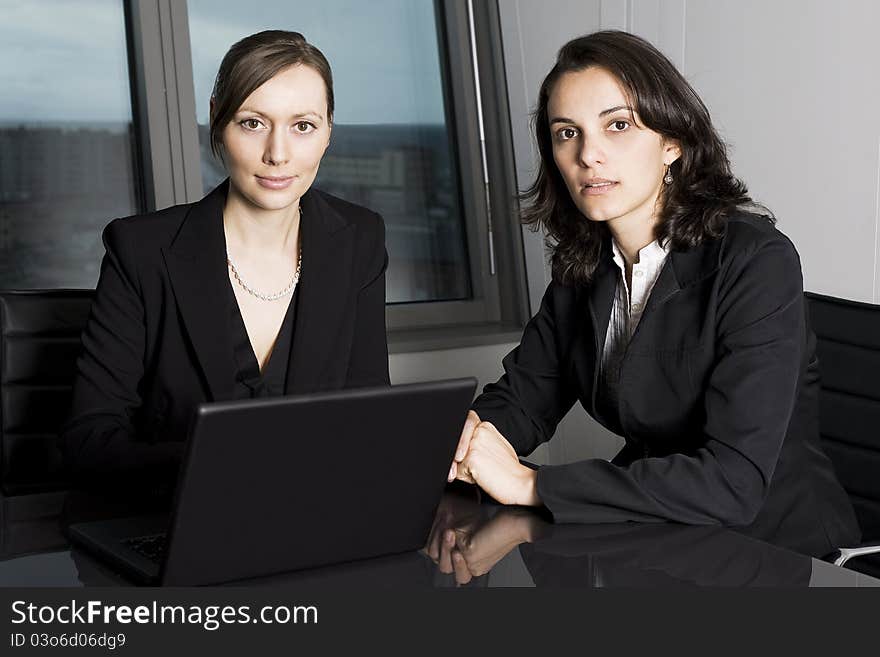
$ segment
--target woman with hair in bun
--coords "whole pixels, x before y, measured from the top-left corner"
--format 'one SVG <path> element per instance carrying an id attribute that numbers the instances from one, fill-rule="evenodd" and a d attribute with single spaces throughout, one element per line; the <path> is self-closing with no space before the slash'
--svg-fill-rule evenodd
<path id="1" fill-rule="evenodd" d="M 384 314 L 386 257 L 383 220 L 376 213 L 311 188 L 331 137 L 334 107 L 331 69 L 322 52 L 297 32 L 267 31 L 246 37 L 232 46 L 222 61 L 211 100 L 210 136 L 212 149 L 224 161 L 230 177 L 200 201 L 111 222 L 103 233 L 106 250 L 90 318 L 83 334 L 71 415 L 62 436 L 65 459 L 78 484 L 115 481 L 129 485 L 133 476 L 174 480 L 192 411 L 198 403 L 389 384 Z"/>

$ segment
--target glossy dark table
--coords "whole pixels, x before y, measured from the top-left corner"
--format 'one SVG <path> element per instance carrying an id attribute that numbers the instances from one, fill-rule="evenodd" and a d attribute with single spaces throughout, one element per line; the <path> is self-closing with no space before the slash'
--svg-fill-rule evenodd
<path id="1" fill-rule="evenodd" d="M 356 587 L 418 589 L 461 587 L 551 587 L 555 588 L 634 587 L 690 588 L 703 586 L 862 587 L 880 586 L 880 580 L 777 547 L 727 529 L 666 524 L 553 525 L 540 514 L 527 509 L 503 507 L 478 499 L 474 488 L 457 486 L 446 493 L 438 509 L 428 546 L 421 551 L 231 583 L 235 585 L 283 587 L 290 586 L 327 589 Z M 129 582 L 86 553 L 68 545 L 58 524 L 63 495 L 50 494 L 19 498 L 0 498 L 0 586 L 120 586 Z"/>

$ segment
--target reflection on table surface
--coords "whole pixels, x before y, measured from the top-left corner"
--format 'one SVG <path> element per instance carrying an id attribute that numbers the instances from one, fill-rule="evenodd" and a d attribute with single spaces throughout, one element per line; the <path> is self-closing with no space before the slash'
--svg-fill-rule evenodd
<path id="1" fill-rule="evenodd" d="M 880 580 L 777 547 L 725 528 L 658 523 L 654 524 L 558 525 L 532 509 L 499 506 L 481 499 L 473 487 L 452 486 L 443 494 L 425 548 L 420 551 L 236 582 L 229 585 L 285 587 L 426 589 L 456 587 L 548 587 L 552 588 L 750 586 L 880 586 Z M 120 574 L 66 541 L 60 521 L 63 493 L 17 498 L 0 498 L 0 586 L 113 586 L 129 584 Z"/>

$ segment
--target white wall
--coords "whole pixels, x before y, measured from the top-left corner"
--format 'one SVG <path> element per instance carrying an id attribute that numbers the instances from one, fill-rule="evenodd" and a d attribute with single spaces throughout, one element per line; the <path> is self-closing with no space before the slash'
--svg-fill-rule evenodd
<path id="1" fill-rule="evenodd" d="M 478 380 L 480 389 L 485 385 L 496 380 L 502 373 L 501 359 L 517 344 L 498 344 L 456 349 L 391 354 L 389 358 L 389 366 L 392 383 L 397 384 L 414 383 L 428 380 L 475 376 Z"/>
<path id="2" fill-rule="evenodd" d="M 880 80 L 876 67 L 880 59 L 880 42 L 875 34 L 880 23 L 880 2 L 847 0 L 831 4 L 810 0 L 680 2 L 685 7 L 684 36 L 680 46 L 684 53 L 684 72 L 705 100 L 725 138 L 732 144 L 732 162 L 757 199 L 767 203 L 779 219 L 778 227 L 793 240 L 801 255 L 806 289 L 860 301 L 880 303 L 880 213 L 877 206 L 880 189 Z"/>

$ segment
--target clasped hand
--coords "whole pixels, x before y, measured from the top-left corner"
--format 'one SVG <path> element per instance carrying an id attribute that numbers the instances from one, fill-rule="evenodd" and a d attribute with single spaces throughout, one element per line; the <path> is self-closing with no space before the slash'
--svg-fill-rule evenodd
<path id="1" fill-rule="evenodd" d="M 450 482 L 456 479 L 475 484 L 501 503 L 531 506 L 539 506 L 541 502 L 537 494 L 536 479 L 537 472 L 521 463 L 513 447 L 491 422 L 482 422 L 477 413 L 471 410 L 468 414 L 448 477 Z"/>

